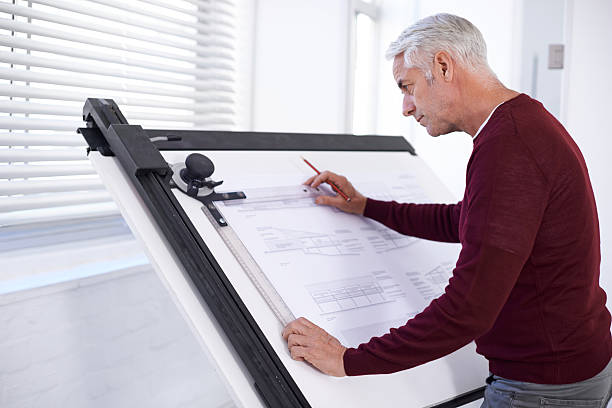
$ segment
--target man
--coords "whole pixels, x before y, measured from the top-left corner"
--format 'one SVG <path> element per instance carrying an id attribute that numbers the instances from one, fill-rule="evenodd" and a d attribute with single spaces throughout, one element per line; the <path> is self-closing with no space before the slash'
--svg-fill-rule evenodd
<path id="1" fill-rule="evenodd" d="M 389 373 L 417 366 L 448 354 L 475 340 L 478 352 L 488 358 L 491 374 L 482 407 L 549 406 L 605 407 L 612 391 L 612 343 L 610 333 L 610 314 L 605 306 L 606 295 L 599 285 L 600 244 L 596 206 L 584 158 L 566 130 L 539 102 L 505 87 L 486 64 L 486 44 L 480 32 L 469 21 L 453 15 L 441 14 L 423 19 L 404 31 L 390 46 L 386 56 L 393 59 L 393 76 L 403 94 L 403 115 L 412 116 L 434 136 L 462 130 L 473 137 L 474 148 L 467 167 L 465 195 L 459 203 L 452 205 L 429 204 L 421 205 L 378 201 L 364 197 L 343 177 L 327 171 L 305 182 L 315 187 L 324 182 L 334 182 L 352 199 L 319 196 L 317 203 L 372 218 L 399 232 L 426 239 L 462 243 L 462 249 L 445 292 L 405 325 L 349 350 L 323 330 L 302 317 L 289 324 L 283 332 L 293 358 L 306 361 L 325 373 L 336 376 Z"/>

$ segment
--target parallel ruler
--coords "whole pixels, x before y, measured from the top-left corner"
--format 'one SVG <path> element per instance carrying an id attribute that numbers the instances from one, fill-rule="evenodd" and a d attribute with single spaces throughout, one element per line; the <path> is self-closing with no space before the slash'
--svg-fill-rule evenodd
<path id="1" fill-rule="evenodd" d="M 277 317 L 284 326 L 295 319 L 293 314 L 288 307 L 257 263 L 253 258 L 236 233 L 229 224 L 222 226 L 218 223 L 207 206 L 203 206 L 202 210 L 224 242 L 230 250 L 254 285 Z"/>

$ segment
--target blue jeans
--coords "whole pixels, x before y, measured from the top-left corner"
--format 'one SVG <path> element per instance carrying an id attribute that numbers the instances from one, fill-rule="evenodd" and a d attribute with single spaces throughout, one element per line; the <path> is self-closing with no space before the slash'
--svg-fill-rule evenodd
<path id="1" fill-rule="evenodd" d="M 612 359 L 603 371 L 591 378 L 577 383 L 558 385 L 539 384 L 510 380 L 496 376 L 489 377 L 483 402 L 480 408 L 550 408 L 559 407 L 606 408 L 612 394 Z"/>

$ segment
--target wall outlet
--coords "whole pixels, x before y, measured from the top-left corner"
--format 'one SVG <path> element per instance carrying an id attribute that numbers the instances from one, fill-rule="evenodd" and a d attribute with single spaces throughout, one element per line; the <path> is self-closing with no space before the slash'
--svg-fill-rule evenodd
<path id="1" fill-rule="evenodd" d="M 562 69 L 564 64 L 564 44 L 549 44 L 548 63 L 548 69 Z"/>

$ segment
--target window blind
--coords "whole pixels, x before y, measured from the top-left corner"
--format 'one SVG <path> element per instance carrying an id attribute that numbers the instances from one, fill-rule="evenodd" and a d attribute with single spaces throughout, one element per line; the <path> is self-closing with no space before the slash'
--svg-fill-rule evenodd
<path id="1" fill-rule="evenodd" d="M 190 128 L 232 130 L 236 123 L 236 103 L 235 80 L 236 0 L 54 0 L 0 0 L 0 226 L 103 216 L 119 213 L 87 159 L 84 140 L 75 130 L 82 125 L 82 107 L 87 97 L 114 99 L 130 123 L 141 125 L 145 128 L 171 129 Z"/>

